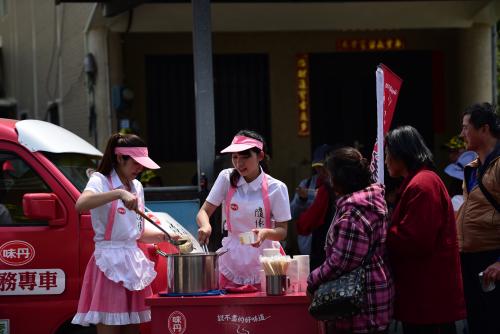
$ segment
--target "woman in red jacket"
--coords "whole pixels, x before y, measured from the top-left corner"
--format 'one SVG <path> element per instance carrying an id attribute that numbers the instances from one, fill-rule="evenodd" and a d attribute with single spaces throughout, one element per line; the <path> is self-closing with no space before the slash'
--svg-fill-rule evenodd
<path id="1" fill-rule="evenodd" d="M 396 319 L 403 322 L 404 334 L 456 334 L 454 321 L 466 318 L 455 222 L 452 204 L 442 180 L 432 170 L 434 166 L 432 154 L 416 129 L 410 126 L 403 126 L 389 132 L 386 137 L 385 146 L 385 162 L 391 177 L 404 177 L 399 193 L 396 206 L 391 219 L 391 225 L 387 237 L 388 252 L 394 275 L 396 294 L 394 310 Z"/>

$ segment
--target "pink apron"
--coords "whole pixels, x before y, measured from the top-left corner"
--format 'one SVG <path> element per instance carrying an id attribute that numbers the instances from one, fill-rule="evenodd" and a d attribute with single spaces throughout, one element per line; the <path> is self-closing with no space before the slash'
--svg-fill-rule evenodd
<path id="1" fill-rule="evenodd" d="M 119 200 L 111 201 L 111 206 L 108 216 L 108 221 L 105 232 L 104 240 L 96 243 L 94 255 L 96 259 L 96 263 L 99 268 L 105 275 L 109 279 L 115 282 L 122 282 L 123 286 L 131 291 L 142 290 L 152 282 L 156 275 L 154 268 L 154 263 L 148 260 L 137 244 L 137 240 L 140 236 L 144 228 L 142 218 L 138 218 L 136 213 L 121 207 L 117 209 Z M 117 227 L 120 240 L 111 240 L 112 232 L 116 221 Z M 110 189 L 114 189 L 110 177 L 108 177 L 108 181 Z M 137 225 L 133 226 L 129 225 L 131 220 L 135 220 Z M 139 207 L 143 210 L 143 204 L 139 198 Z M 116 212 L 120 212 L 117 218 Z"/>
<path id="2" fill-rule="evenodd" d="M 94 254 L 89 261 L 85 273 L 77 312 L 71 323 L 86 326 L 90 324 L 123 325 L 143 323 L 151 320 L 150 309 L 144 304 L 144 299 L 152 293 L 149 285 L 156 276 L 152 262 L 147 259 L 137 244 L 137 239 L 143 231 L 143 222 L 136 214 L 119 205 L 119 200 L 114 200 L 111 204 L 108 215 L 106 228 L 104 234 L 104 240 L 96 242 Z M 108 181 L 110 190 L 114 189 L 110 177 Z M 143 207 L 143 203 L 139 203 L 139 207 Z"/>
<path id="3" fill-rule="evenodd" d="M 236 188 L 231 186 L 228 191 L 225 201 L 225 208 L 226 227 L 229 235 L 222 240 L 223 249 L 227 249 L 229 251 L 219 258 L 219 271 L 221 275 L 221 288 L 242 285 L 253 285 L 260 284 L 260 271 L 261 267 L 258 256 L 262 255 L 264 248 L 280 248 L 282 253 L 284 253 L 279 242 L 268 240 L 264 240 L 260 247 L 256 248 L 250 245 L 241 245 L 238 234 L 243 232 L 247 232 L 261 226 L 257 226 L 264 218 L 264 223 L 262 227 L 269 228 L 274 228 L 273 224 L 271 220 L 271 207 L 269 198 L 268 185 L 266 174 L 263 172 L 261 188 L 262 190 L 262 197 L 258 200 L 246 200 L 241 202 L 235 201 L 233 197 L 236 192 Z M 243 211 L 242 218 L 240 214 L 239 219 L 232 220 L 230 212 L 236 208 Z"/>

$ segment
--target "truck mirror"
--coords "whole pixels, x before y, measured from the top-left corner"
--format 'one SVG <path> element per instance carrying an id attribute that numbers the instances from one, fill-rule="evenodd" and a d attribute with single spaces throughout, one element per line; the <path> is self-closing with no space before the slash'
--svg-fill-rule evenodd
<path id="1" fill-rule="evenodd" d="M 47 220 L 50 226 L 60 226 L 65 224 L 62 212 L 58 218 L 58 209 L 61 211 L 57 195 L 53 193 L 28 193 L 23 195 L 23 210 L 24 214 L 28 219 L 39 220 Z"/>

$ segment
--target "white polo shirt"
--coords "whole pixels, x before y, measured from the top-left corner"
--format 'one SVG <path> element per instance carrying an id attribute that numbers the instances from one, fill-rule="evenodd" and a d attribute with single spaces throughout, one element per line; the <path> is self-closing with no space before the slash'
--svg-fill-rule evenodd
<path id="1" fill-rule="evenodd" d="M 247 232 L 249 227 L 244 227 L 237 223 L 240 221 L 248 222 L 250 220 L 255 224 L 254 228 L 260 228 L 264 227 L 265 223 L 263 214 L 253 207 L 249 209 L 245 207 L 245 203 L 255 203 L 260 201 L 262 204 L 256 207 L 264 208 L 262 194 L 262 180 L 263 172 L 262 170 L 257 178 L 249 183 L 241 176 L 238 182 L 236 191 L 231 202 L 237 205 L 237 210 L 231 209 L 231 217 L 230 222 L 234 233 Z M 271 210 L 271 221 L 278 222 L 285 222 L 291 219 L 290 207 L 287 186 L 282 182 L 266 174 L 268 183 L 268 191 Z M 234 168 L 229 168 L 220 172 L 206 200 L 210 203 L 216 206 L 223 204 L 223 220 L 225 223 L 225 199 L 230 186 L 230 175 Z"/>
<path id="2" fill-rule="evenodd" d="M 139 226 L 142 221 L 135 212 L 126 209 L 122 201 L 118 199 L 117 208 L 117 212 L 114 219 L 128 219 L 128 223 L 114 224 L 111 236 L 111 240 L 136 240 L 141 234 L 143 226 Z M 94 172 L 91 176 L 84 191 L 88 190 L 97 193 L 102 193 L 117 189 L 125 189 L 121 181 L 114 168 L 111 173 L 111 178 L 113 189 L 110 189 L 107 177 L 99 172 Z M 93 229 L 95 233 L 94 240 L 96 242 L 103 241 L 108 220 L 109 211 L 111 208 L 111 202 L 90 210 Z M 135 194 L 138 198 L 140 207 L 142 207 L 144 202 L 144 193 L 142 185 L 138 180 L 131 181 L 131 193 Z"/>

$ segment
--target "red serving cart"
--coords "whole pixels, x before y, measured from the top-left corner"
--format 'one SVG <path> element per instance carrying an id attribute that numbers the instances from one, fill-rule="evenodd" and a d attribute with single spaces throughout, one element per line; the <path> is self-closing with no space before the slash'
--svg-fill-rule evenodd
<path id="1" fill-rule="evenodd" d="M 309 301 L 305 293 L 294 293 L 281 296 L 268 296 L 264 293 L 259 293 L 232 294 L 213 296 L 181 297 L 162 297 L 156 294 L 146 300 L 146 304 L 151 307 L 152 315 L 151 330 L 152 334 L 233 333 L 243 334 L 260 333 L 323 333 L 321 324 L 308 314 Z"/>

